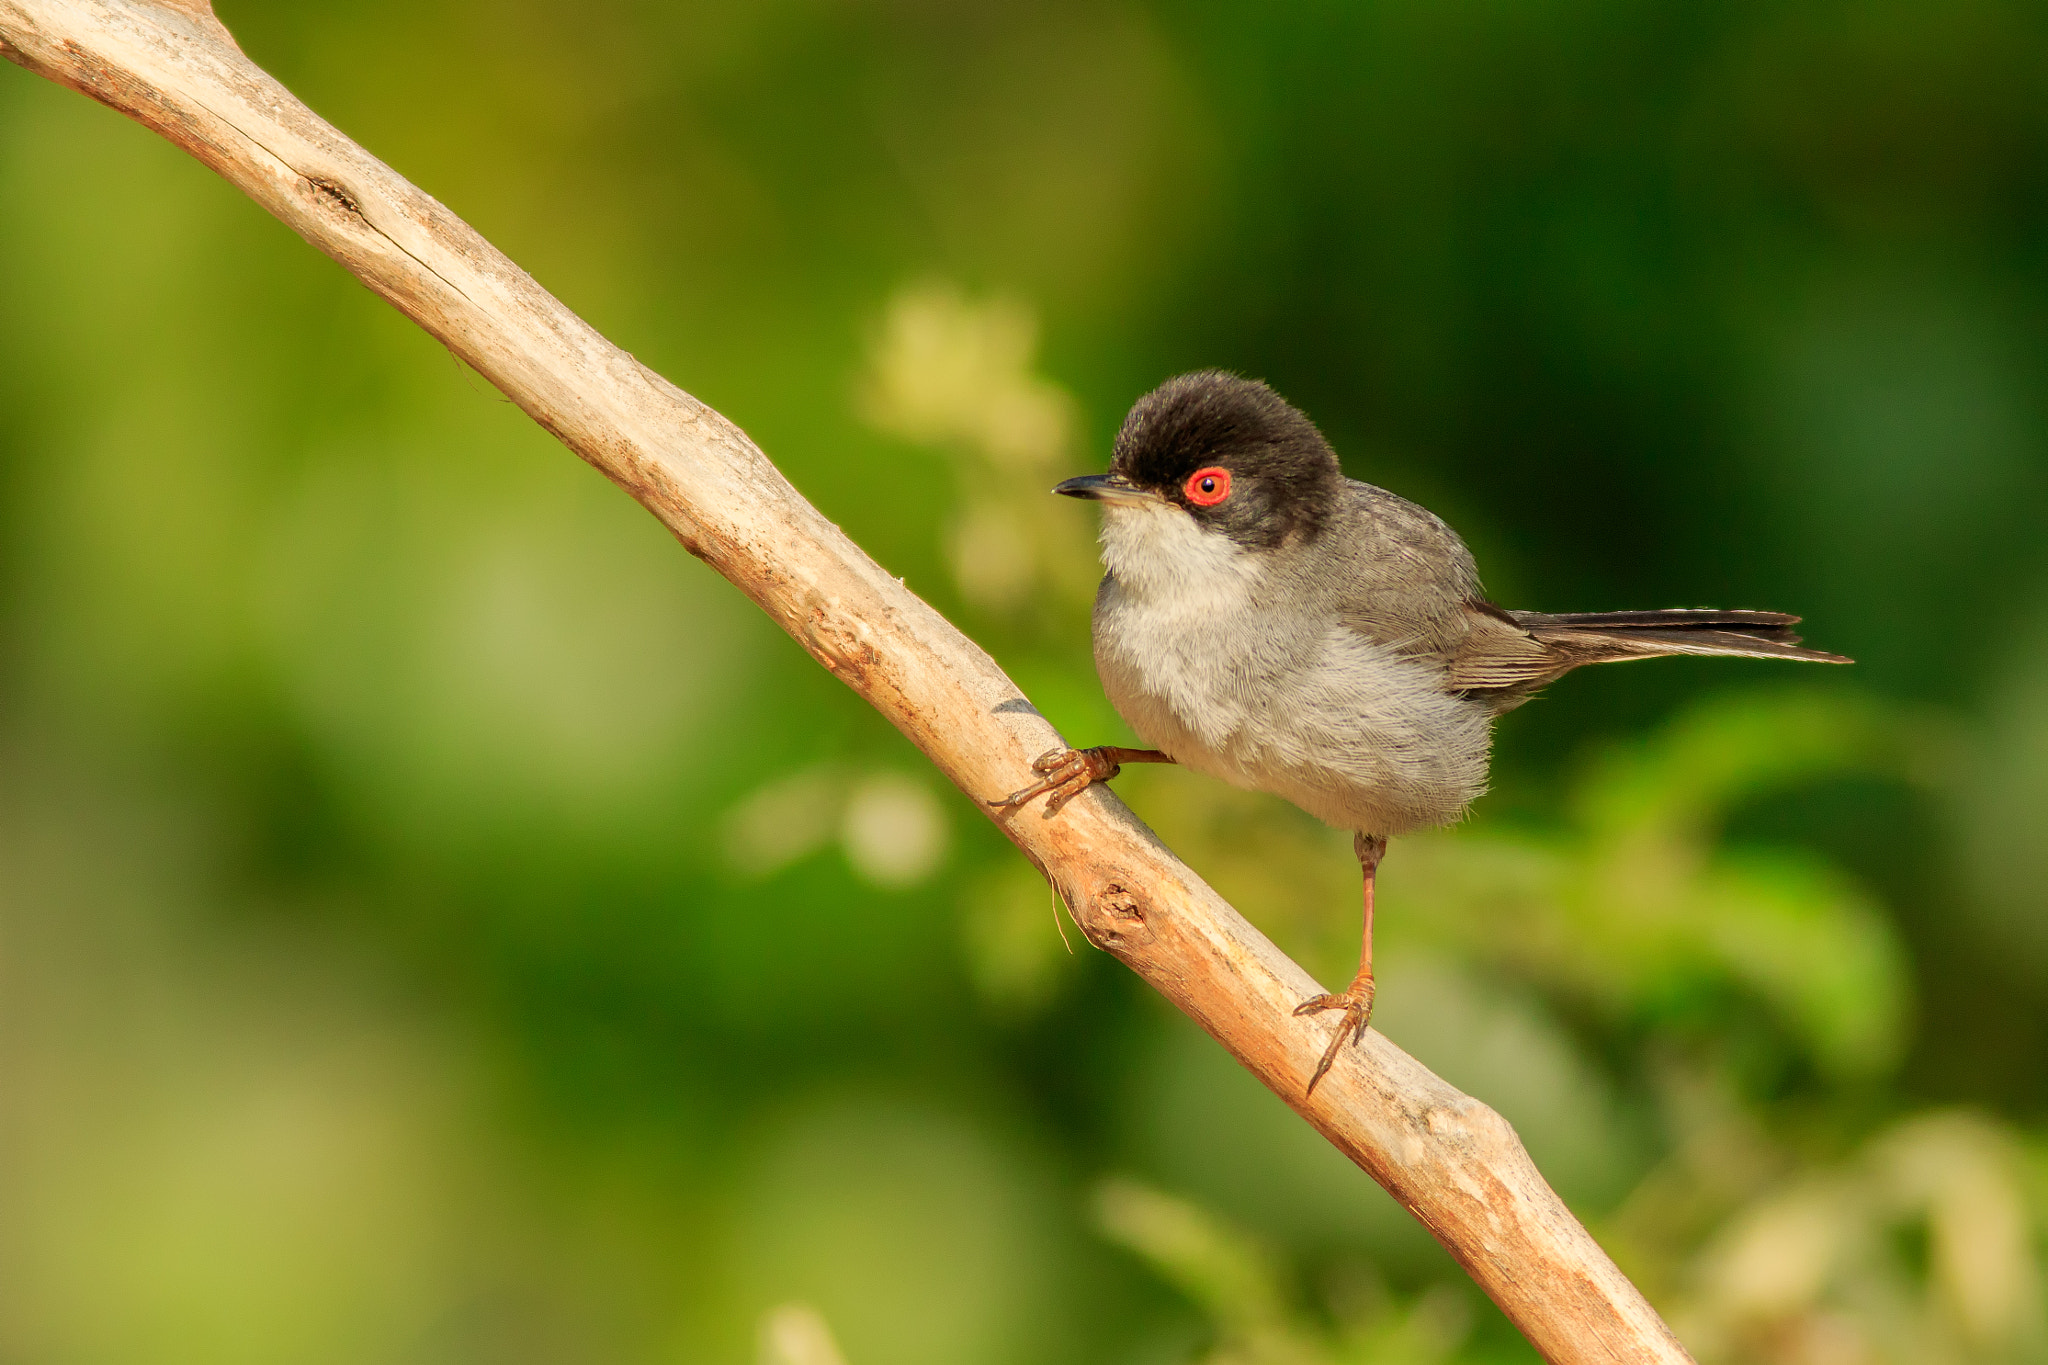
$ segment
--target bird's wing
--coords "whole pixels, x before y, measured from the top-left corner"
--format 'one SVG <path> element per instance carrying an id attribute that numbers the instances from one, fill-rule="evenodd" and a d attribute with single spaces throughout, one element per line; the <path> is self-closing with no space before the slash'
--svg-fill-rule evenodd
<path id="1" fill-rule="evenodd" d="M 1481 691 L 1527 689 L 1539 686 L 1567 670 L 1571 664 L 1504 610 L 1476 596 L 1460 604 L 1465 630 L 1449 655 L 1446 688 L 1456 691 Z"/>
<path id="2" fill-rule="evenodd" d="M 1380 645 L 1412 657 L 1435 658 L 1447 664 L 1467 629 L 1464 604 L 1479 593 L 1478 575 L 1469 551 L 1450 527 L 1426 509 L 1372 486 L 1354 482 L 1349 484 L 1352 518 L 1345 532 L 1348 563 L 1342 574 L 1349 585 L 1339 613 L 1345 625 Z"/>

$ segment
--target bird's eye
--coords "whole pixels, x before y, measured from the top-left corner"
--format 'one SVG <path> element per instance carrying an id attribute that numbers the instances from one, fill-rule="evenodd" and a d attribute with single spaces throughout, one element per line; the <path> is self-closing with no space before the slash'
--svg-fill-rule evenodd
<path id="1" fill-rule="evenodd" d="M 1231 475 L 1229 470 L 1221 467 L 1208 467 L 1199 470 L 1189 476 L 1184 485 L 1184 492 L 1189 501 L 1199 506 L 1212 506 L 1224 501 L 1231 493 Z"/>

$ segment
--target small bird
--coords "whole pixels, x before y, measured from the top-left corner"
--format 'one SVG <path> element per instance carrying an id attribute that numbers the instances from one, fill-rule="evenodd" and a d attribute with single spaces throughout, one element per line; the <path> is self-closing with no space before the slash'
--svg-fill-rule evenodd
<path id="1" fill-rule="evenodd" d="M 1115 441 L 1110 473 L 1069 478 L 1052 491 L 1101 503 L 1104 575 L 1093 610 L 1093 653 L 1107 697 L 1149 748 L 1054 749 L 1032 765 L 1040 780 L 990 805 L 1006 809 L 1048 794 L 1048 817 L 1092 784 L 1115 778 L 1124 762 L 1174 763 L 1286 799 L 1333 826 L 1351 831 L 1363 876 L 1363 942 L 1357 975 L 1345 991 L 1304 1000 L 1294 1013 L 1343 1012 L 1307 1089 L 1312 1093 L 1349 1040 L 1363 1039 L 1373 1008 L 1372 936 L 1375 874 L 1390 837 L 1457 821 L 1486 787 L 1492 720 L 1579 665 L 1671 655 L 1728 655 L 1848 664 L 1846 657 L 1799 647 L 1795 616 L 1765 611 L 1696 609 L 1557 614 L 1505 610 L 1485 598 L 1470 552 L 1451 528 L 1423 507 L 1346 476 L 1317 426 L 1263 383 L 1212 369 L 1172 378 L 1134 404 Z"/>

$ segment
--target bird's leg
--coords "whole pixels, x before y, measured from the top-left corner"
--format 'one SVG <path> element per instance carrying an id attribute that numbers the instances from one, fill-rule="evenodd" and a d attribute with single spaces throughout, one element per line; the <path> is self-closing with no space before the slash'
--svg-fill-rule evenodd
<path id="1" fill-rule="evenodd" d="M 1123 762 L 1174 763 L 1174 759 L 1158 750 L 1099 746 L 1086 749 L 1056 749 L 1048 751 L 1033 762 L 1032 769 L 1041 775 L 1040 780 L 1002 799 L 987 802 L 991 807 L 1004 808 L 1019 806 L 1044 793 L 1050 793 L 1046 809 L 1046 816 L 1054 814 L 1069 801 L 1095 783 L 1107 781 L 1117 776 Z"/>
<path id="2" fill-rule="evenodd" d="M 1385 838 L 1361 833 L 1355 836 L 1354 847 L 1363 875 L 1363 935 L 1359 969 L 1349 987 L 1341 994 L 1322 994 L 1302 1003 L 1293 1012 L 1298 1016 L 1337 1008 L 1345 1014 L 1306 1088 L 1310 1095 L 1334 1063 L 1346 1043 L 1362 1040 L 1370 1021 L 1375 995 L 1372 955 L 1375 880 L 1377 867 L 1386 850 Z"/>

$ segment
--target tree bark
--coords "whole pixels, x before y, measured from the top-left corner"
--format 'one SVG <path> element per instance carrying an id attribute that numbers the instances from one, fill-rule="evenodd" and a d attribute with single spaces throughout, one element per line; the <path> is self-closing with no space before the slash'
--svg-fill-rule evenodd
<path id="1" fill-rule="evenodd" d="M 187 149 L 443 342 L 558 438 L 656 515 L 686 548 L 744 591 L 809 653 L 894 723 L 986 814 L 982 800 L 1020 787 L 1033 757 L 1061 741 L 989 657 L 825 520 L 736 427 L 601 337 L 459 219 L 323 121 L 243 55 L 203 0 L 0 0 L 0 56 L 103 102 Z M 1290 1013 L 1320 987 L 1175 858 L 1107 789 L 1098 786 L 1049 819 L 1039 805 L 990 816 L 1061 892 L 1090 941 L 1114 954 L 1175 1004 L 1422 1221 L 1550 1362 L 1690 1360 L 1666 1326 L 1549 1188 L 1506 1122 L 1373 1032 L 1309 1096 L 1304 1092 L 1331 1025 Z"/>

